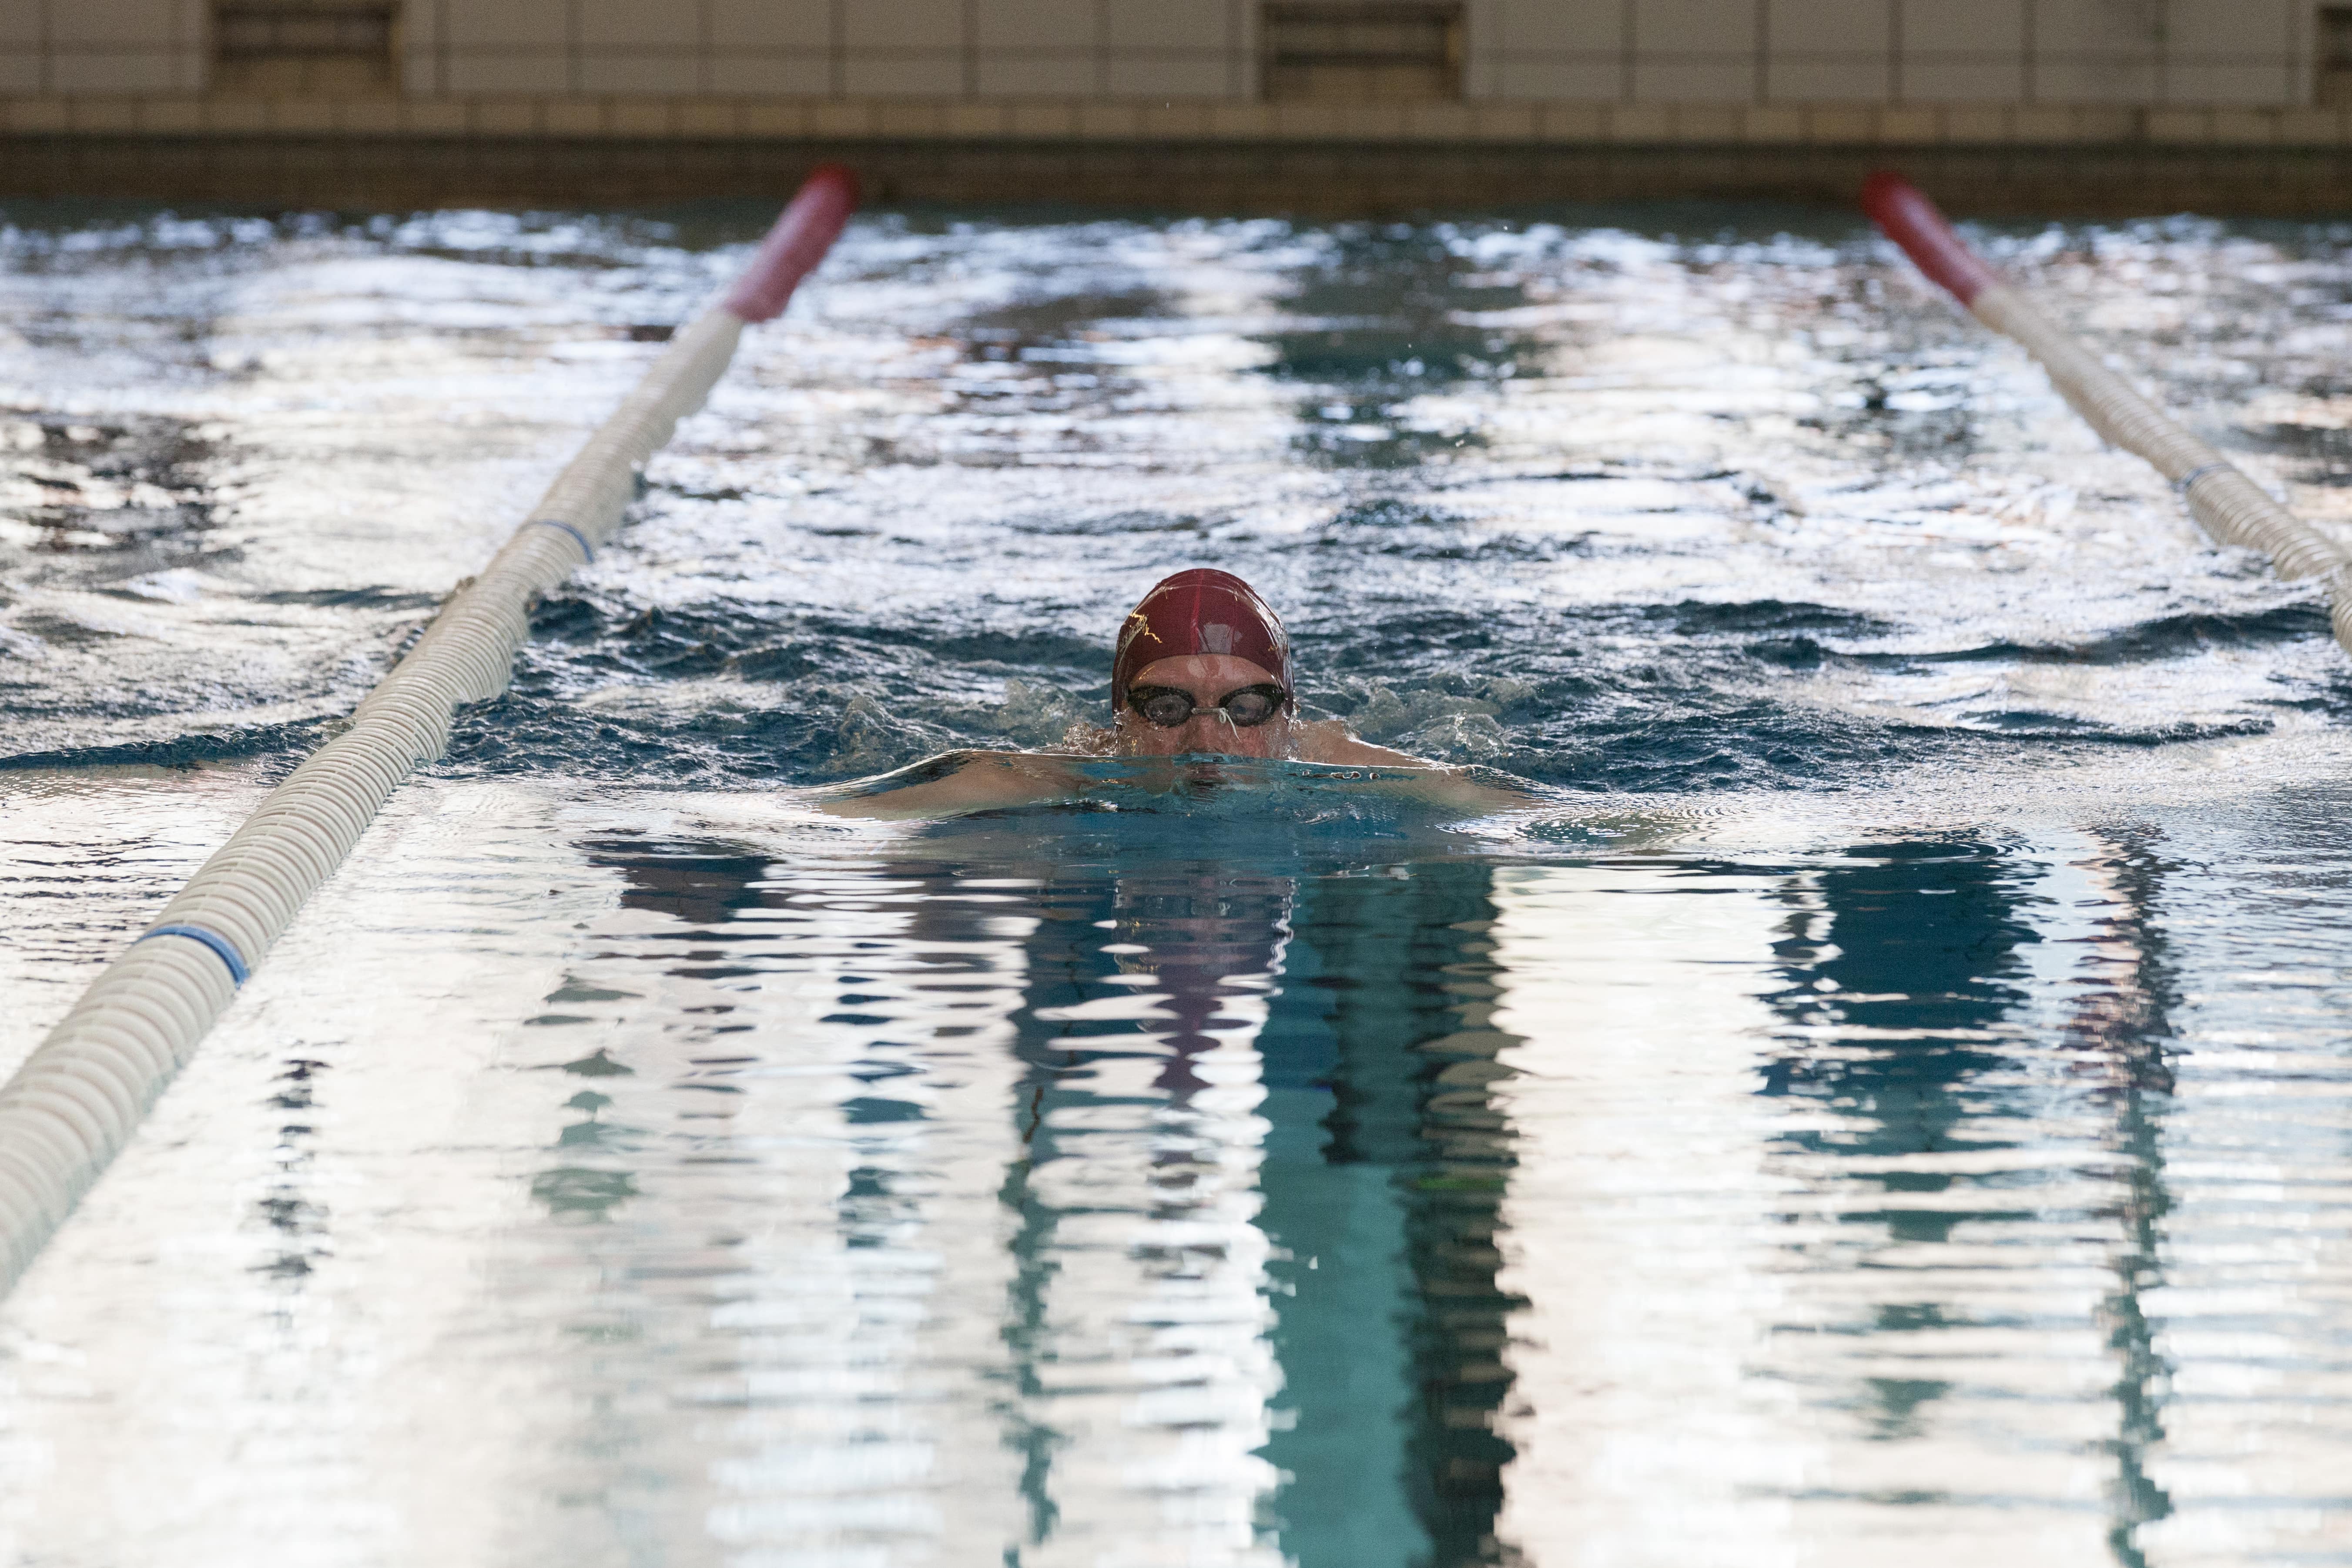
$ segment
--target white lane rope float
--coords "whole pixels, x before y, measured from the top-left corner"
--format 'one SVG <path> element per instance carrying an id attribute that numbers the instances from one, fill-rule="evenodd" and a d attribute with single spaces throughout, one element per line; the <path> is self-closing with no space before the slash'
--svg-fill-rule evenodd
<path id="1" fill-rule="evenodd" d="M 820 168 L 793 198 L 730 293 L 685 329 L 571 462 L 487 567 L 452 595 L 423 634 L 334 736 L 291 773 L 164 908 L 154 924 L 110 963 L 0 1091 L 0 1294 L 8 1290 L 100 1174 L 307 900 L 344 860 L 371 820 L 410 770 L 445 752 L 457 707 L 497 696 L 506 688 L 535 602 L 587 561 L 617 527 L 639 468 L 703 401 L 729 363 L 744 327 L 779 315 L 797 285 L 823 259 L 856 204 L 856 184 L 845 169 Z"/>
<path id="2" fill-rule="evenodd" d="M 2105 439 L 2146 459 L 2183 496 L 2194 518 L 2217 542 L 2259 550 L 2287 577 L 2324 577 L 2336 640 L 2352 651 L 2352 555 L 2320 532 L 2295 519 L 2216 449 L 2151 404 L 1963 242 L 1930 198 L 1892 172 L 1879 172 L 1865 182 L 1862 205 L 1876 226 L 1900 247 L 1929 279 L 1947 289 L 1977 320 L 2016 341 L 2041 364 L 2060 394 Z"/>

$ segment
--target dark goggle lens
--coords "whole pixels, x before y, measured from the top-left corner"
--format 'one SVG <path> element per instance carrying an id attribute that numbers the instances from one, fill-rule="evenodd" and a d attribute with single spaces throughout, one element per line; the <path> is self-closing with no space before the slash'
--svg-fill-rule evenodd
<path id="1" fill-rule="evenodd" d="M 1185 723 L 1193 713 L 1192 699 L 1187 693 L 1162 690 L 1148 696 L 1136 705 L 1140 715 L 1157 727 L 1174 728 Z"/>
<path id="2" fill-rule="evenodd" d="M 1254 727 L 1268 721 L 1280 706 L 1280 695 L 1262 688 L 1246 689 L 1229 695 L 1221 706 L 1229 719 L 1238 727 Z"/>
<path id="3" fill-rule="evenodd" d="M 1255 727 L 1269 721 L 1282 707 L 1286 699 L 1279 688 L 1263 685 L 1229 693 L 1214 709 L 1204 710 L 1197 707 L 1191 694 L 1175 689 L 1138 689 L 1130 693 L 1129 704 L 1142 718 L 1159 728 L 1175 728 L 1190 721 L 1197 712 L 1222 710 L 1224 717 L 1236 727 Z"/>

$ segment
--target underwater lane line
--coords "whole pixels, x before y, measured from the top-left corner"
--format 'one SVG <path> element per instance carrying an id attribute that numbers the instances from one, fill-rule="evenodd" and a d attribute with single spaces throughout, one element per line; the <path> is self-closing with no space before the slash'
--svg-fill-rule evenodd
<path id="1" fill-rule="evenodd" d="M 298 767 L 164 908 L 150 929 L 111 961 L 0 1092 L 0 1294 L 8 1290 L 112 1158 L 310 896 L 341 865 L 375 814 L 413 767 L 444 753 L 457 706 L 495 697 L 506 688 L 536 599 L 572 574 L 617 527 L 638 469 L 724 374 L 744 327 L 772 319 L 831 247 L 857 203 L 856 183 L 846 170 L 825 165 L 802 185 L 726 298 L 688 325 L 574 458 L 487 567 L 452 595 L 410 651 L 356 709 L 344 729 Z"/>
<path id="2" fill-rule="evenodd" d="M 2352 652 L 2352 561 L 2335 542 L 2294 518 L 2219 451 L 2150 403 L 1969 247 L 1930 198 L 1892 171 L 1880 170 L 1864 182 L 1861 205 L 1874 222 L 1931 279 L 1947 289 L 1979 321 L 2017 342 L 2047 373 L 2053 386 L 2105 440 L 2147 459 L 2185 498 L 2192 516 L 2217 542 L 2259 550 L 2287 577 L 2325 577 L 2335 636 L 2341 646 Z"/>

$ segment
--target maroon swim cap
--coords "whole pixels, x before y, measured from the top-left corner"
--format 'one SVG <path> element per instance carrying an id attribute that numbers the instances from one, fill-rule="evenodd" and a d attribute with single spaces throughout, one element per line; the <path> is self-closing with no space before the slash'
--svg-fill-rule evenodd
<path id="1" fill-rule="evenodd" d="M 1243 658 L 1268 670 L 1286 693 L 1292 689 L 1288 643 L 1278 616 L 1244 581 L 1230 574 L 1213 569 L 1192 569 L 1171 575 L 1150 590 L 1129 615 L 1118 640 L 1113 674 L 1113 709 L 1124 708 L 1129 689 L 1139 671 L 1160 659 L 1203 654 L 1223 654 Z"/>

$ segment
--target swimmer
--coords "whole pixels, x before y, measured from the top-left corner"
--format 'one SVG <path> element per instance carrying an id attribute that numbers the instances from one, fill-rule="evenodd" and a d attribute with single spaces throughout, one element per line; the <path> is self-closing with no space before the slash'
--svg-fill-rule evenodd
<path id="1" fill-rule="evenodd" d="M 1104 786 L 1070 765 L 1076 759 L 1097 756 L 1279 759 L 1378 770 L 1372 783 L 1479 814 L 1531 804 L 1525 795 L 1476 784 L 1459 770 L 1356 739 L 1342 721 L 1298 718 L 1288 642 L 1277 615 L 1242 578 L 1214 569 L 1192 569 L 1170 576 L 1152 588 L 1128 616 L 1118 637 L 1112 675 L 1113 723 L 1108 727 L 1074 727 L 1061 752 L 986 752 L 971 755 L 950 773 L 876 794 L 835 796 L 818 808 L 836 816 L 884 818 L 941 816 L 1060 800 L 1077 800 Z"/>

